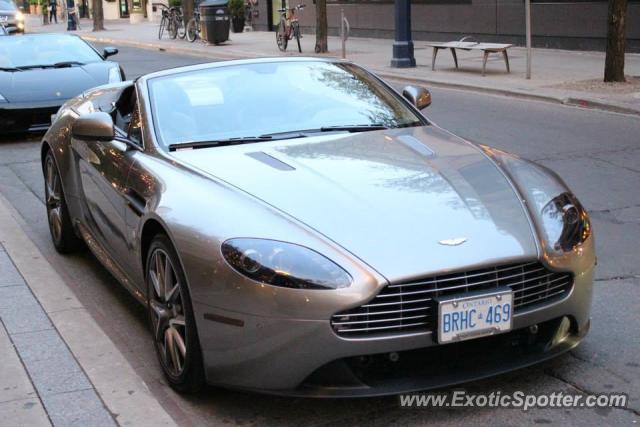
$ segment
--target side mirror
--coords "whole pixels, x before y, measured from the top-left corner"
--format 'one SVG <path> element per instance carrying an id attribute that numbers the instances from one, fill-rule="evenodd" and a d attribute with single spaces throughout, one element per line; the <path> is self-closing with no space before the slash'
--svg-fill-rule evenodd
<path id="1" fill-rule="evenodd" d="M 427 107 L 431 104 L 431 96 L 430 92 L 426 89 L 422 87 L 411 86 L 407 86 L 402 90 L 402 95 L 417 108 L 421 110 Z"/>
<path id="2" fill-rule="evenodd" d="M 77 118 L 72 127 L 72 136 L 77 139 L 85 140 L 112 141 L 115 137 L 115 133 L 114 124 L 111 116 L 104 112 L 92 112 Z"/>
<path id="3" fill-rule="evenodd" d="M 114 47 L 105 47 L 103 51 L 103 57 L 106 59 L 108 57 L 118 54 L 118 49 Z"/>

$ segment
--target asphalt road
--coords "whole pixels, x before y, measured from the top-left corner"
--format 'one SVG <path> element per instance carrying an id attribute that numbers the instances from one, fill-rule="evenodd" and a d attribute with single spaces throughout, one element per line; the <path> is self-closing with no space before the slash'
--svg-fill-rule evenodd
<path id="1" fill-rule="evenodd" d="M 515 410 L 480 408 L 400 409 L 397 398 L 342 400 L 313 400 L 278 398 L 216 389 L 197 396 L 180 396 L 172 392 L 163 381 L 147 329 L 145 313 L 89 253 L 59 256 L 50 243 L 43 203 L 42 179 L 38 156 L 39 145 L 36 139 L 21 141 L 0 141 L 0 191 L 21 214 L 29 235 L 145 381 L 170 414 L 182 425 L 247 424 L 257 425 L 282 424 L 332 425 L 337 423 L 369 425 L 448 424 L 532 425 L 536 424 L 629 425 L 640 421 L 640 315 L 638 309 L 640 298 L 640 259 L 637 248 L 640 236 L 640 120 L 634 117 L 454 90 L 433 89 L 433 105 L 425 112 L 437 123 L 464 137 L 537 160 L 558 172 L 575 191 L 592 214 L 599 258 L 591 332 L 579 348 L 556 360 L 510 374 L 465 385 L 468 391 L 485 392 L 500 390 L 503 394 L 520 390 L 529 393 L 562 391 L 568 393 L 629 393 L 629 409 L 532 409 L 525 413 Z M 130 78 L 153 70 L 207 61 L 199 58 L 179 56 L 163 52 L 123 48 L 117 58 Z"/>

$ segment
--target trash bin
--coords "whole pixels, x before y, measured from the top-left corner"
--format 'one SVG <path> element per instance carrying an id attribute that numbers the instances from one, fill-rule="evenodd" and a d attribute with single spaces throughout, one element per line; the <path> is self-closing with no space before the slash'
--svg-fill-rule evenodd
<path id="1" fill-rule="evenodd" d="M 203 0 L 199 5 L 201 25 L 201 35 L 202 39 L 210 43 L 217 44 L 221 43 L 229 39 L 230 25 L 230 17 L 228 9 L 228 0 Z"/>

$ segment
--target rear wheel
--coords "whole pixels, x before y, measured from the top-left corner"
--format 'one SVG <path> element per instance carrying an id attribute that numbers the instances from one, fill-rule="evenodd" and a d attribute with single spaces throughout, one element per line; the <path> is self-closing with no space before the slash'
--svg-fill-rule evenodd
<path id="1" fill-rule="evenodd" d="M 44 164 L 45 186 L 45 198 L 49 229 L 53 243 L 57 251 L 61 253 L 69 253 L 79 248 L 82 244 L 81 240 L 75 234 L 69 213 L 57 165 L 51 151 L 48 151 L 45 157 Z"/>
<path id="2" fill-rule="evenodd" d="M 298 22 L 293 22 L 292 24 L 293 28 L 294 36 L 296 39 L 299 52 L 300 53 L 302 52 L 301 48 L 301 44 L 300 39 L 301 38 L 299 24 Z"/>
<path id="3" fill-rule="evenodd" d="M 155 348 L 165 376 L 171 387 L 180 392 L 196 392 L 202 389 L 205 384 L 203 363 L 190 296 L 185 277 L 176 252 L 167 236 L 159 233 L 151 242 L 146 263 L 147 297 L 147 304 Z"/>
<path id="4" fill-rule="evenodd" d="M 286 33 L 286 29 L 284 20 L 281 20 L 276 31 L 276 39 L 279 50 L 284 51 L 286 51 L 287 46 L 288 42 L 288 38 Z"/>
<path id="5" fill-rule="evenodd" d="M 180 39 L 184 39 L 186 35 L 186 27 L 184 23 L 184 17 L 180 15 L 177 19 L 177 35 Z"/>
<path id="6" fill-rule="evenodd" d="M 196 40 L 197 34 L 197 22 L 195 18 L 191 18 L 188 22 L 187 24 L 186 31 L 186 37 L 189 42 L 193 42 Z"/>

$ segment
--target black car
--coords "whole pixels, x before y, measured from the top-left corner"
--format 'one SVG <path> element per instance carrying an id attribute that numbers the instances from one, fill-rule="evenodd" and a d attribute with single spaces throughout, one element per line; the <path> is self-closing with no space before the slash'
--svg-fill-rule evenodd
<path id="1" fill-rule="evenodd" d="M 63 34 L 29 34 L 19 37 L 0 37 L 0 134 L 7 134 L 42 131 L 47 129 L 51 122 L 51 117 L 65 101 L 76 96 L 93 87 L 125 80 L 124 73 L 118 63 L 106 60 L 107 57 L 114 55 L 119 51 L 115 48 L 105 48 L 102 54 L 78 36 Z"/>

